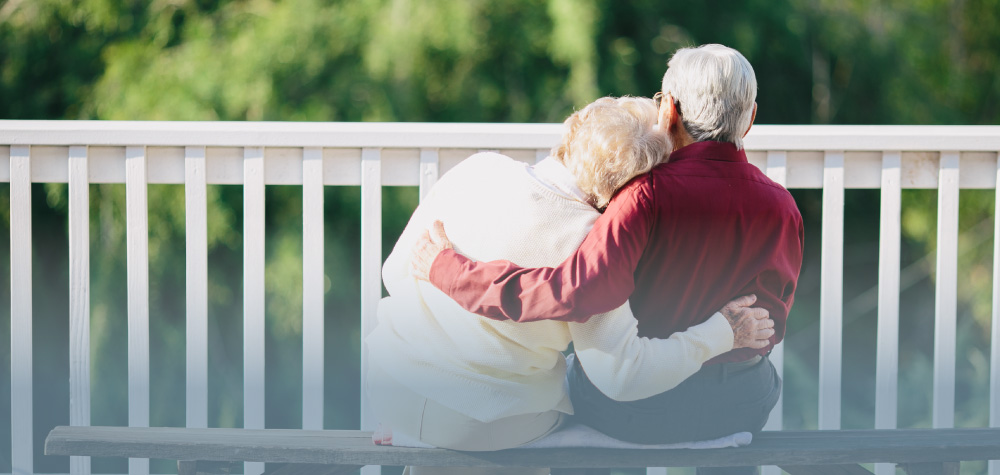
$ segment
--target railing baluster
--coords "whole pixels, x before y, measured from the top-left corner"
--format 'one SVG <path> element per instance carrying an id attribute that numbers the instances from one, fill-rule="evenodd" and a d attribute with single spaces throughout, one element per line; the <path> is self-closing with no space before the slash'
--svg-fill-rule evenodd
<path id="1" fill-rule="evenodd" d="M 207 373 L 208 369 L 207 338 L 207 202 L 205 147 L 186 147 L 185 151 L 186 275 L 186 427 L 203 428 L 207 427 Z"/>
<path id="2" fill-rule="evenodd" d="M 990 396 L 989 421 L 990 427 L 1000 427 L 1000 152 L 997 157 L 995 193 L 994 232 L 993 279 L 992 322 L 990 380 Z M 1000 460 L 989 461 L 988 475 L 1000 475 Z"/>
<path id="3" fill-rule="evenodd" d="M 900 274 L 901 213 L 901 152 L 884 152 L 882 162 L 878 301 L 875 412 L 875 429 L 894 429 L 897 425 L 897 398 L 898 352 Z M 895 465 L 890 463 L 875 464 L 876 475 L 895 475 Z"/>
<path id="4" fill-rule="evenodd" d="M 822 227 L 820 312 L 819 391 L 818 429 L 840 429 L 841 412 L 842 319 L 844 199 L 844 153 L 828 151 L 825 155 L 824 168 Z"/>
<path id="5" fill-rule="evenodd" d="M 303 378 L 303 394 L 302 425 L 303 429 L 323 430 L 324 408 L 324 291 L 325 287 L 324 268 L 324 215 L 323 154 L 321 148 L 304 148 L 303 153 L 303 205 Z"/>
<path id="6" fill-rule="evenodd" d="M 367 348 L 364 340 L 375 327 L 377 306 L 382 295 L 380 271 L 382 263 L 381 250 L 381 206 L 381 149 L 367 148 L 362 150 L 361 169 L 361 341 L 361 424 L 361 430 L 372 430 L 376 421 L 366 395 L 367 359 Z M 362 468 L 362 475 L 372 475 L 380 473 L 380 468 L 375 465 Z"/>
<path id="7" fill-rule="evenodd" d="M 126 187 L 128 322 L 128 347 L 129 427 L 149 427 L 149 347 L 148 250 L 148 222 L 147 163 L 145 146 L 126 146 Z M 149 475 L 149 459 L 129 459 L 129 475 Z"/>
<path id="8" fill-rule="evenodd" d="M 244 429 L 263 429 L 265 425 L 265 249 L 265 169 L 263 147 L 245 147 L 244 152 L 244 285 L 243 293 L 244 329 Z M 261 475 L 265 464 L 257 462 L 244 462 L 245 475 Z"/>
<path id="9" fill-rule="evenodd" d="M 32 350 L 32 258 L 31 175 L 30 150 L 29 146 L 10 146 L 10 254 L 11 276 L 11 444 L 12 475 L 33 475 L 33 421 Z"/>
<path id="10" fill-rule="evenodd" d="M 70 424 L 74 426 L 90 426 L 90 304 L 89 217 L 89 181 L 88 150 L 86 146 L 74 146 L 69 148 L 68 163 L 69 199 L 69 245 L 70 287 L 69 329 Z M 75 456 L 70 458 L 70 474 L 75 475 L 90 475 L 90 457 Z"/>
<path id="11" fill-rule="evenodd" d="M 766 173 L 769 178 L 782 186 L 786 186 L 787 180 L 787 154 L 783 151 L 769 151 L 767 155 L 767 162 Z M 764 430 L 773 431 L 781 430 L 783 423 L 783 401 L 784 385 L 782 385 L 782 392 L 765 425 Z M 774 366 L 778 375 L 783 378 L 784 346 L 784 340 L 774 347 L 768 358 Z M 780 475 L 781 469 L 776 466 L 764 466 L 761 471 L 762 475 Z"/>
<path id="12" fill-rule="evenodd" d="M 419 195 L 421 201 L 424 198 L 439 178 L 439 153 L 437 149 L 421 149 L 420 156 L 420 164 Z"/>
<path id="13" fill-rule="evenodd" d="M 959 172 L 959 154 L 955 152 L 942 152 L 940 160 L 938 202 L 937 257 L 936 267 L 934 360 L 933 391 L 933 428 L 949 428 L 954 426 L 955 375 L 956 353 L 958 210 L 959 192 L 958 184 Z"/>

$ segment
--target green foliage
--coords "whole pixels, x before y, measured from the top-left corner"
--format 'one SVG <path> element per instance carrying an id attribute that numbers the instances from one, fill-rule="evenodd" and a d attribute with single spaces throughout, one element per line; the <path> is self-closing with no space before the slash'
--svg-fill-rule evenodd
<path id="1" fill-rule="evenodd" d="M 0 119 L 556 122 L 600 95 L 650 95 L 657 91 L 670 54 L 679 47 L 718 41 L 741 50 L 754 65 L 759 83 L 759 123 L 943 124 L 996 124 L 1000 118 L 1000 0 L 935 0 L 905 1 L 769 0 L 688 2 L 584 0 L 431 1 L 399 0 L 0 0 Z M 301 415 L 301 188 L 275 186 L 267 188 L 266 291 L 268 406 L 269 427 L 296 427 Z M 124 185 L 91 185 L 91 236 L 93 423 L 126 424 L 127 351 Z M 181 186 L 149 186 L 149 234 L 153 424 L 183 425 L 184 323 L 184 195 Z M 208 190 L 210 425 L 242 425 L 242 188 L 212 185 Z M 326 427 L 348 428 L 358 424 L 359 189 L 332 186 L 326 190 Z M 936 211 L 935 191 L 904 191 L 902 220 L 904 285 L 901 301 L 901 425 L 929 426 Z M 66 341 L 66 185 L 34 186 L 35 299 L 38 371 L 36 393 L 51 395 L 35 433 L 38 448 L 47 427 L 67 421 Z M 960 208 L 958 418 L 960 425 L 984 425 L 991 302 L 994 191 L 962 191 Z M 845 211 L 845 345 L 858 351 L 845 351 L 844 426 L 871 427 L 874 388 L 873 377 L 878 224 L 878 192 L 847 192 Z M 807 223 L 806 260 L 791 320 L 786 361 L 786 427 L 815 427 L 821 192 L 806 190 L 794 193 Z M 384 190 L 384 256 L 416 204 L 416 190 L 391 188 Z M 9 286 L 0 286 L 0 340 L 9 332 Z M 9 226 L 8 186 L 0 183 L 0 221 Z M 65 461 L 43 459 L 36 469 L 66 472 Z M 0 375 L 0 408 L 9 396 L 9 378 Z M 124 467 L 95 460 L 96 470 L 120 472 Z M 9 253 L 0 252 L 0 270 L 9 276 Z M 0 450 L 0 472 L 10 471 L 6 453 Z M 8 446 L 9 432 L 0 431 L 0 446 Z M 9 246 L 7 232 L 0 232 L 0 246 Z"/>

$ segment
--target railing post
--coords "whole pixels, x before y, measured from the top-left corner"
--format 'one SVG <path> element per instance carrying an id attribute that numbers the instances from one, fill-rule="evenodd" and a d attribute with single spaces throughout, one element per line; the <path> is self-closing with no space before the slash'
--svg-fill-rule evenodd
<path id="1" fill-rule="evenodd" d="M 835 430 L 841 427 L 841 368 L 842 362 L 843 254 L 844 204 L 844 153 L 827 151 L 825 155 L 824 166 L 822 229 L 820 313 L 819 393 L 818 422 L 819 429 Z"/>
<path id="2" fill-rule="evenodd" d="M 10 146 L 10 219 L 11 311 L 11 453 L 12 475 L 33 475 L 33 397 L 32 374 L 32 237 L 31 202 L 31 173 L 30 146 Z"/>
<path id="3" fill-rule="evenodd" d="M 206 147 L 185 147 L 185 200 L 186 306 L 186 427 L 205 428 L 208 422 L 207 409 L 208 360 L 207 323 L 207 199 Z"/>
<path id="4" fill-rule="evenodd" d="M 884 152 L 882 161 L 879 254 L 878 309 L 877 332 L 875 415 L 875 429 L 895 429 L 897 425 L 897 393 L 900 269 L 901 217 L 901 152 Z M 895 475 L 895 465 L 888 463 L 875 464 L 876 475 Z"/>
<path id="5" fill-rule="evenodd" d="M 382 296 L 381 269 L 382 262 L 381 251 L 382 238 L 381 231 L 381 150 L 376 148 L 366 148 L 362 150 L 361 165 L 361 386 L 361 412 L 360 425 L 362 430 L 373 430 L 376 423 L 372 409 L 369 405 L 366 388 L 368 361 L 367 346 L 364 340 L 374 328 L 377 318 L 377 306 Z M 367 466 L 362 469 L 362 475 L 374 475 L 381 472 L 378 466 Z"/>
<path id="6" fill-rule="evenodd" d="M 265 199 L 265 164 L 263 147 L 244 147 L 244 154 L 244 287 L 243 291 L 244 333 L 243 337 L 244 365 L 244 429 L 263 429 L 265 425 Z M 264 464 L 257 462 L 244 462 L 244 475 L 260 475 L 264 470 Z"/>
<path id="7" fill-rule="evenodd" d="M 437 181 L 439 177 L 439 153 L 437 149 L 421 149 L 420 153 L 419 186 L 418 192 L 420 200 L 423 200 Z"/>
<path id="8" fill-rule="evenodd" d="M 989 426 L 996 428 L 1000 427 L 1000 152 L 997 156 L 995 192 L 994 231 L 992 315 L 991 357 L 990 372 L 990 403 Z M 989 461 L 989 475 L 1000 475 L 1000 460 Z"/>
<path id="9" fill-rule="evenodd" d="M 787 153 L 783 151 L 768 151 L 767 156 L 766 175 L 781 186 L 787 186 Z M 782 391 L 776 404 L 769 416 L 764 430 L 771 431 L 781 430 L 783 425 L 783 396 L 785 384 L 782 384 Z M 769 358 L 779 376 L 783 378 L 784 354 L 784 340 L 773 348 Z M 781 475 L 781 469 L 776 466 L 765 466 L 761 468 L 762 475 Z"/>
<path id="10" fill-rule="evenodd" d="M 955 152 L 942 152 L 940 158 L 940 163 L 938 199 L 937 258 L 936 270 L 933 399 L 932 419 L 934 428 L 950 428 L 954 426 L 956 348 L 958 211 L 959 191 L 958 187 L 959 169 L 959 154 Z"/>
<path id="11" fill-rule="evenodd" d="M 89 249 L 90 240 L 89 229 L 89 181 L 88 150 L 87 146 L 73 146 L 69 148 L 68 163 L 69 201 L 69 261 L 70 289 L 69 328 L 70 424 L 74 426 L 89 426 L 91 422 L 90 385 L 90 272 Z M 90 457 L 70 457 L 70 474 L 75 475 L 89 475 L 91 470 Z"/>
<path id="12" fill-rule="evenodd" d="M 303 328 L 303 390 L 302 429 L 323 430 L 324 408 L 324 292 L 325 288 L 324 267 L 324 173 L 322 148 L 309 148 L 303 150 L 302 178 L 303 182 Z"/>
<path id="13" fill-rule="evenodd" d="M 149 336 L 148 235 L 147 160 L 145 146 L 126 147 L 126 193 L 128 309 L 128 347 L 129 427 L 149 427 Z M 149 459 L 129 459 L 129 475 L 149 475 Z"/>

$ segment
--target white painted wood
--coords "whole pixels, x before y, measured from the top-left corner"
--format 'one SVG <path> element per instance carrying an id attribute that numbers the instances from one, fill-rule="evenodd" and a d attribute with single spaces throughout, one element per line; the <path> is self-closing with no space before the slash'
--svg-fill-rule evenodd
<path id="1" fill-rule="evenodd" d="M 302 425 L 303 429 L 323 430 L 324 408 L 324 295 L 325 287 L 324 260 L 324 219 L 323 152 L 321 148 L 310 147 L 303 150 L 302 162 L 303 198 L 303 341 L 303 396 Z"/>
<path id="2" fill-rule="evenodd" d="M 462 148 L 485 149 L 523 148 L 532 149 L 549 148 L 556 144 L 562 133 L 563 124 L 423 123 L 386 123 L 364 122 L 355 123 L 233 122 L 83 121 L 34 121 L 0 120 L 0 144 L 25 145 L 95 145 L 216 146 L 311 147 Z M 745 141 L 747 150 L 821 151 L 826 150 L 867 151 L 897 150 L 906 151 L 945 150 L 994 152 L 1000 148 L 1000 126 L 878 126 L 754 125 Z"/>
<path id="3" fill-rule="evenodd" d="M 264 184 L 299 185 L 303 184 L 303 160 L 302 162 L 303 151 L 302 147 L 269 147 L 264 149 L 265 173 Z"/>
<path id="4" fill-rule="evenodd" d="M 184 151 L 185 172 L 186 272 L 186 427 L 205 428 L 208 422 L 207 410 L 208 392 L 208 332 L 207 315 L 208 311 L 207 294 L 208 283 L 207 274 L 207 196 L 205 147 L 186 147 Z"/>
<path id="5" fill-rule="evenodd" d="M 367 347 L 364 340 L 374 328 L 377 320 L 376 313 L 378 303 L 382 296 L 382 286 L 380 272 L 382 263 L 381 246 L 382 191 L 380 186 L 381 178 L 381 149 L 367 148 L 362 150 L 361 167 L 361 274 L 360 278 L 361 296 L 361 430 L 374 430 L 376 421 L 365 391 L 368 365 Z M 380 472 L 379 468 L 370 466 L 362 469 L 362 475 L 373 475 Z"/>
<path id="6" fill-rule="evenodd" d="M 71 146 L 68 151 L 69 203 L 69 276 L 70 280 L 69 335 L 70 422 L 74 426 L 90 426 L 90 400 L 90 323 L 89 198 L 89 182 L 87 146 Z M 70 457 L 70 475 L 90 475 L 90 457 Z"/>
<path id="7" fill-rule="evenodd" d="M 31 145 L 31 158 L 32 164 L 31 168 L 32 182 L 39 183 L 68 183 L 68 171 L 66 162 L 69 151 L 69 146 L 47 146 Z"/>
<path id="8" fill-rule="evenodd" d="M 937 189 L 940 146 L 923 149 L 900 145 L 898 141 L 912 131 L 899 135 L 880 138 L 871 137 L 872 148 L 845 152 L 845 188 L 878 188 L 880 184 L 882 150 L 902 150 L 901 188 Z M 419 186 L 419 149 L 424 148 L 439 149 L 439 175 L 483 147 L 465 148 L 447 145 L 452 132 L 440 133 L 432 127 L 424 127 L 410 136 L 411 142 L 404 142 L 396 132 L 410 130 L 409 124 L 379 124 L 369 132 L 384 134 L 384 142 L 396 142 L 399 147 L 384 149 L 382 184 L 393 186 Z M 788 175 L 786 183 L 787 188 L 822 188 L 824 155 L 816 146 L 809 150 L 801 144 L 803 137 L 787 137 L 787 146 L 799 143 L 802 147 L 774 147 L 773 150 L 787 150 Z M 993 158 L 996 150 L 982 151 L 978 141 L 956 146 L 961 152 L 962 165 L 958 185 L 964 189 L 993 189 L 996 185 Z M 90 183 L 124 183 L 124 146 L 99 145 L 102 135 L 96 132 L 88 141 L 78 143 L 90 146 Z M 206 150 L 208 184 L 243 184 L 243 142 L 237 146 L 209 145 Z M 351 142 L 324 147 L 326 185 L 360 185 L 360 147 L 349 147 Z M 300 150 L 304 143 L 296 143 L 292 147 L 282 138 L 282 146 L 266 149 L 265 184 L 301 184 Z M 184 184 L 184 146 L 147 147 L 148 183 Z M 32 182 L 66 182 L 66 146 L 50 145 L 33 147 Z M 493 137 L 505 142 L 500 152 L 529 163 L 546 155 L 548 151 L 542 148 L 527 148 L 514 133 Z M 809 126 L 808 130 L 817 137 L 843 137 L 841 127 Z M 757 168 L 766 169 L 766 151 L 749 149 L 748 158 Z M 927 129 L 917 128 L 942 135 L 950 131 L 958 135 L 967 130 L 963 127 Z M 420 143 L 437 140 L 442 137 L 448 138 L 443 146 L 420 147 Z M 167 130 L 161 141 L 174 140 L 188 147 L 200 144 L 180 142 Z M 244 126 L 232 123 L 231 131 L 241 134 Z M 306 137 L 315 130 L 307 127 L 298 131 Z M 456 124 L 436 124 L 440 130 Z M 515 130 L 524 130 L 525 124 L 516 124 Z M 6 156 L 0 153 L 0 166 L 5 162 Z M 782 137 L 769 138 L 780 145 Z M 480 127 L 495 124 L 464 124 Z M 126 137 L 124 129 L 115 135 Z M 4 174 L 0 174 L 0 181 L 8 181 Z M 474 126 L 468 133 L 478 133 Z M 291 131 L 297 127 L 285 124 Z M 548 124 L 534 124 L 543 128 Z M 337 126 L 330 133 L 336 135 Z"/>
<path id="9" fill-rule="evenodd" d="M 0 145 L 0 182 L 10 182 L 10 147 L 5 145 Z M 9 473 L 4 475 L 10 475 Z"/>
<path id="10" fill-rule="evenodd" d="M 993 279 L 992 325 L 991 346 L 990 383 L 990 417 L 989 421 L 990 427 L 1000 427 L 1000 186 L 996 187 L 995 194 L 994 232 Z M 1000 460 L 989 461 L 989 475 L 1000 475 Z M 997 183 L 1000 183 L 1000 153 L 996 153 L 996 172 Z"/>
<path id="11" fill-rule="evenodd" d="M 258 147 L 317 147 L 454 148 L 493 149 L 514 148 L 531 149 L 552 147 L 561 137 L 563 124 L 415 123 L 342 122 L 267 122 L 93 121 L 6 121 L 0 121 L 0 144 L 58 146 L 79 144 L 121 146 L 137 145 L 231 147 L 251 146 Z M 976 137 L 984 133 L 973 131 L 971 137 Z"/>
<path id="12" fill-rule="evenodd" d="M 422 149 L 420 153 L 420 170 L 419 197 L 421 201 L 424 198 L 437 181 L 439 176 L 439 155 L 437 149 Z"/>
<path id="13" fill-rule="evenodd" d="M 128 294 L 128 407 L 130 427 L 149 427 L 149 299 L 148 276 L 148 216 L 147 163 L 145 147 L 132 145 L 126 149 L 125 159 L 126 177 L 126 212 L 127 230 L 126 234 Z M 149 475 L 149 459 L 129 459 L 129 475 Z"/>
<path id="14" fill-rule="evenodd" d="M 958 186 L 959 154 L 955 152 L 942 152 L 940 156 L 940 172 L 938 198 L 937 256 L 935 287 L 935 327 L 932 423 L 934 428 L 949 428 L 954 426 L 955 377 L 956 357 L 958 214 L 959 190 Z"/>
<path id="15" fill-rule="evenodd" d="M 381 182 L 382 186 L 412 186 L 418 184 L 421 163 L 420 158 L 421 153 L 419 149 L 383 149 L 381 159 Z"/>
<path id="16" fill-rule="evenodd" d="M 897 425 L 897 404 L 900 268 L 901 222 L 901 193 L 900 189 L 901 167 L 901 152 L 884 152 L 882 157 L 881 188 L 881 205 L 879 253 L 878 314 L 877 328 L 875 412 L 875 429 L 895 429 Z M 875 465 L 876 475 L 895 475 L 895 464 L 880 463 Z"/>
<path id="17" fill-rule="evenodd" d="M 244 429 L 263 429 L 265 425 L 265 241 L 265 187 L 264 174 L 265 168 L 263 147 L 245 147 L 244 152 L 244 286 L 243 290 L 244 320 Z M 264 469 L 263 463 L 245 462 L 244 469 L 245 475 L 260 475 Z"/>
<path id="18" fill-rule="evenodd" d="M 766 175 L 780 185 L 786 186 L 787 178 L 787 153 L 783 151 L 768 151 L 766 157 Z M 764 430 L 773 431 L 781 430 L 783 425 L 783 414 L 784 384 L 776 405 L 772 410 L 765 425 Z M 784 342 L 782 341 L 772 349 L 769 359 L 774 366 L 778 375 L 783 378 L 784 354 Z M 783 472 L 776 466 L 763 466 L 761 470 L 762 475 L 779 475 Z"/>
<path id="19" fill-rule="evenodd" d="M 32 342 L 32 254 L 31 185 L 31 151 L 29 146 L 10 146 L 10 229 L 11 341 L 10 345 L 11 359 L 11 462 L 13 475 L 30 475 L 34 473 L 33 462 L 33 427 Z"/>
<path id="20" fill-rule="evenodd" d="M 825 152 L 822 224 L 820 314 L 819 383 L 818 427 L 822 430 L 840 429 L 841 420 L 841 394 L 843 279 L 844 179 L 844 153 L 837 151 Z"/>
<path id="21" fill-rule="evenodd" d="M 150 184 L 180 184 L 185 182 L 186 176 L 186 147 L 175 146 L 171 147 L 152 147 L 146 147 L 147 165 L 147 182 Z"/>

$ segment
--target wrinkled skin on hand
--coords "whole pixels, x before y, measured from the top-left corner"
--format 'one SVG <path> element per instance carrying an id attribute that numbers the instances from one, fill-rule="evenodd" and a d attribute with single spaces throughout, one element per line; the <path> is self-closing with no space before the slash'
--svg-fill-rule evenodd
<path id="1" fill-rule="evenodd" d="M 752 306 L 756 301 L 756 296 L 751 294 L 737 298 L 724 306 L 720 311 L 727 319 L 732 327 L 734 334 L 734 348 L 745 348 L 760 349 L 765 347 L 770 343 L 770 339 L 775 333 L 774 328 L 774 321 L 769 318 L 769 313 L 766 309 Z"/>
<path id="2" fill-rule="evenodd" d="M 445 233 L 444 226 L 441 221 L 435 220 L 430 230 L 425 230 L 415 244 L 412 251 L 411 272 L 413 276 L 420 280 L 429 281 L 429 274 L 435 258 L 441 252 L 447 249 L 452 249 L 453 245 Z"/>

